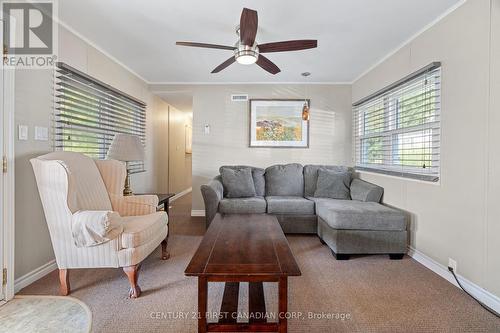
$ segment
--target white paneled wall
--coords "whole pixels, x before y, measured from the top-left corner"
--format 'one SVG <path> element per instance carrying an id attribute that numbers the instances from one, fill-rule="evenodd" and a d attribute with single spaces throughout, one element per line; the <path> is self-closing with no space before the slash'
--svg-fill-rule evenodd
<path id="1" fill-rule="evenodd" d="M 473 0 L 466 3 L 410 42 L 393 55 L 355 82 L 352 89 L 352 98 L 354 102 L 416 70 L 434 61 L 442 61 L 441 176 L 439 185 L 365 173 L 361 177 L 385 187 L 384 201 L 412 213 L 411 234 L 411 246 L 443 265 L 448 266 L 448 257 L 458 261 L 458 273 L 474 283 L 496 295 L 500 295 L 500 262 L 497 256 L 500 251 L 500 214 L 498 202 L 500 195 L 500 161 L 498 151 L 500 120 L 498 113 L 500 105 L 500 4 L 494 0 Z M 490 13 L 494 24 L 490 25 Z"/>

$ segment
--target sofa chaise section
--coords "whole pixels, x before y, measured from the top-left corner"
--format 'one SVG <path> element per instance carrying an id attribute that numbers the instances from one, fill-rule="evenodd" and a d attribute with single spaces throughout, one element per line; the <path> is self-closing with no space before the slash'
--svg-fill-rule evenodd
<path id="1" fill-rule="evenodd" d="M 350 189 L 352 200 L 334 200 L 319 198 L 315 198 L 316 212 L 318 216 L 318 235 L 323 243 L 327 244 L 335 257 L 339 260 L 347 260 L 351 254 L 389 254 L 392 259 L 400 259 L 406 251 L 407 243 L 407 235 L 406 216 L 404 212 L 387 206 L 380 203 L 384 188 L 355 178 L 351 183 Z"/>

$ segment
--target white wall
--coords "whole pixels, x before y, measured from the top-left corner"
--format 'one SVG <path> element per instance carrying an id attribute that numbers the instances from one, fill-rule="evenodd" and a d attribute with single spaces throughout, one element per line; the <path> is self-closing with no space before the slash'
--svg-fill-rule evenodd
<path id="1" fill-rule="evenodd" d="M 192 157 L 193 195 L 192 210 L 204 210 L 200 187 L 218 174 L 218 168 L 225 164 L 246 164 L 265 168 L 273 164 L 295 162 L 305 164 L 313 164 L 317 163 L 346 165 L 350 163 L 351 155 L 351 87 L 347 85 L 304 85 L 292 84 L 288 85 L 274 84 L 255 85 L 255 84 L 239 85 L 185 85 L 181 86 L 157 85 L 151 88 L 155 91 L 189 91 L 193 98 L 193 153 Z M 263 148 L 249 148 L 249 114 L 248 103 L 231 102 L 230 94 L 245 93 L 251 98 L 311 98 L 310 149 Z M 211 130 L 209 135 L 204 134 L 204 125 L 209 123 Z"/>
<path id="2" fill-rule="evenodd" d="M 32 169 L 28 159 L 52 151 L 52 141 L 33 141 L 34 126 L 51 127 L 52 102 L 53 98 L 52 70 L 17 70 L 15 84 L 15 125 L 23 124 L 29 126 L 29 141 L 15 141 L 15 184 L 16 188 L 15 231 L 15 277 L 17 278 L 53 260 L 54 256 L 48 232 Z M 143 101 L 147 104 L 146 146 L 146 156 L 145 167 L 148 172 L 132 175 L 132 189 L 137 192 L 147 192 L 157 190 L 157 180 L 162 171 L 154 159 L 159 155 L 154 154 L 157 145 L 168 146 L 168 137 L 155 137 L 153 122 L 161 117 L 161 112 L 154 113 L 154 105 L 160 110 L 165 107 L 160 100 L 149 92 L 147 84 L 108 57 L 67 30 L 60 26 L 59 35 L 59 60 L 68 64 Z M 168 174 L 168 168 L 164 171 Z"/>
<path id="3" fill-rule="evenodd" d="M 485 266 L 485 279 L 484 284 L 489 290 L 493 291 L 496 295 L 500 295 L 500 261 L 498 255 L 500 251 L 500 153 L 498 147 L 500 140 L 500 1 L 496 1 L 492 0 L 491 15 L 492 22 L 491 26 L 490 79 L 490 89 L 489 93 L 490 101 L 488 119 L 488 165 L 487 202 L 487 215 L 485 247 L 486 256 L 484 264 Z"/>
<path id="4" fill-rule="evenodd" d="M 428 30 L 420 35 L 354 83 L 352 89 L 352 98 L 354 102 L 422 67 L 433 61 L 442 61 L 441 174 L 440 185 L 366 173 L 362 173 L 362 178 L 385 187 L 384 201 L 412 213 L 411 230 L 411 246 L 444 265 L 448 265 L 448 257 L 457 260 L 459 274 L 496 295 L 500 295 L 500 261 L 497 256 L 500 251 L 500 212 L 498 202 L 500 198 L 500 160 L 497 146 L 500 141 L 499 93 L 500 65 L 500 23 L 499 2 L 495 0 L 470 0 Z M 490 13 L 494 23 L 490 26 Z M 493 71 L 490 77 L 490 60 Z M 489 11 L 491 3 L 494 11 Z"/>

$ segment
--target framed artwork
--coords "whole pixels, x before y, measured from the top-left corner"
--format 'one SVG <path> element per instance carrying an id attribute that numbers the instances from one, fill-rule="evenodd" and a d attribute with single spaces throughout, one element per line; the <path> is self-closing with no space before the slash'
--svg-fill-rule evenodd
<path id="1" fill-rule="evenodd" d="M 302 120 L 302 111 L 305 100 L 301 99 L 250 99 L 250 112 L 249 147 L 297 148 L 309 148 L 309 121 Z M 307 101 L 310 106 L 310 100 Z"/>

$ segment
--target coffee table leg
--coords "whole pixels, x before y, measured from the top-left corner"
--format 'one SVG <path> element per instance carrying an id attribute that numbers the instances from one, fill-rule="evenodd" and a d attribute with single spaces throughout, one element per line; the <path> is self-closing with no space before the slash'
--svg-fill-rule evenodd
<path id="1" fill-rule="evenodd" d="M 287 277 L 280 277 L 279 284 L 279 333 L 286 333 L 287 331 L 287 312 L 288 296 Z"/>
<path id="2" fill-rule="evenodd" d="M 206 316 L 207 312 L 207 296 L 208 282 L 206 277 L 199 276 L 198 279 L 198 333 L 207 333 L 207 320 Z"/>

